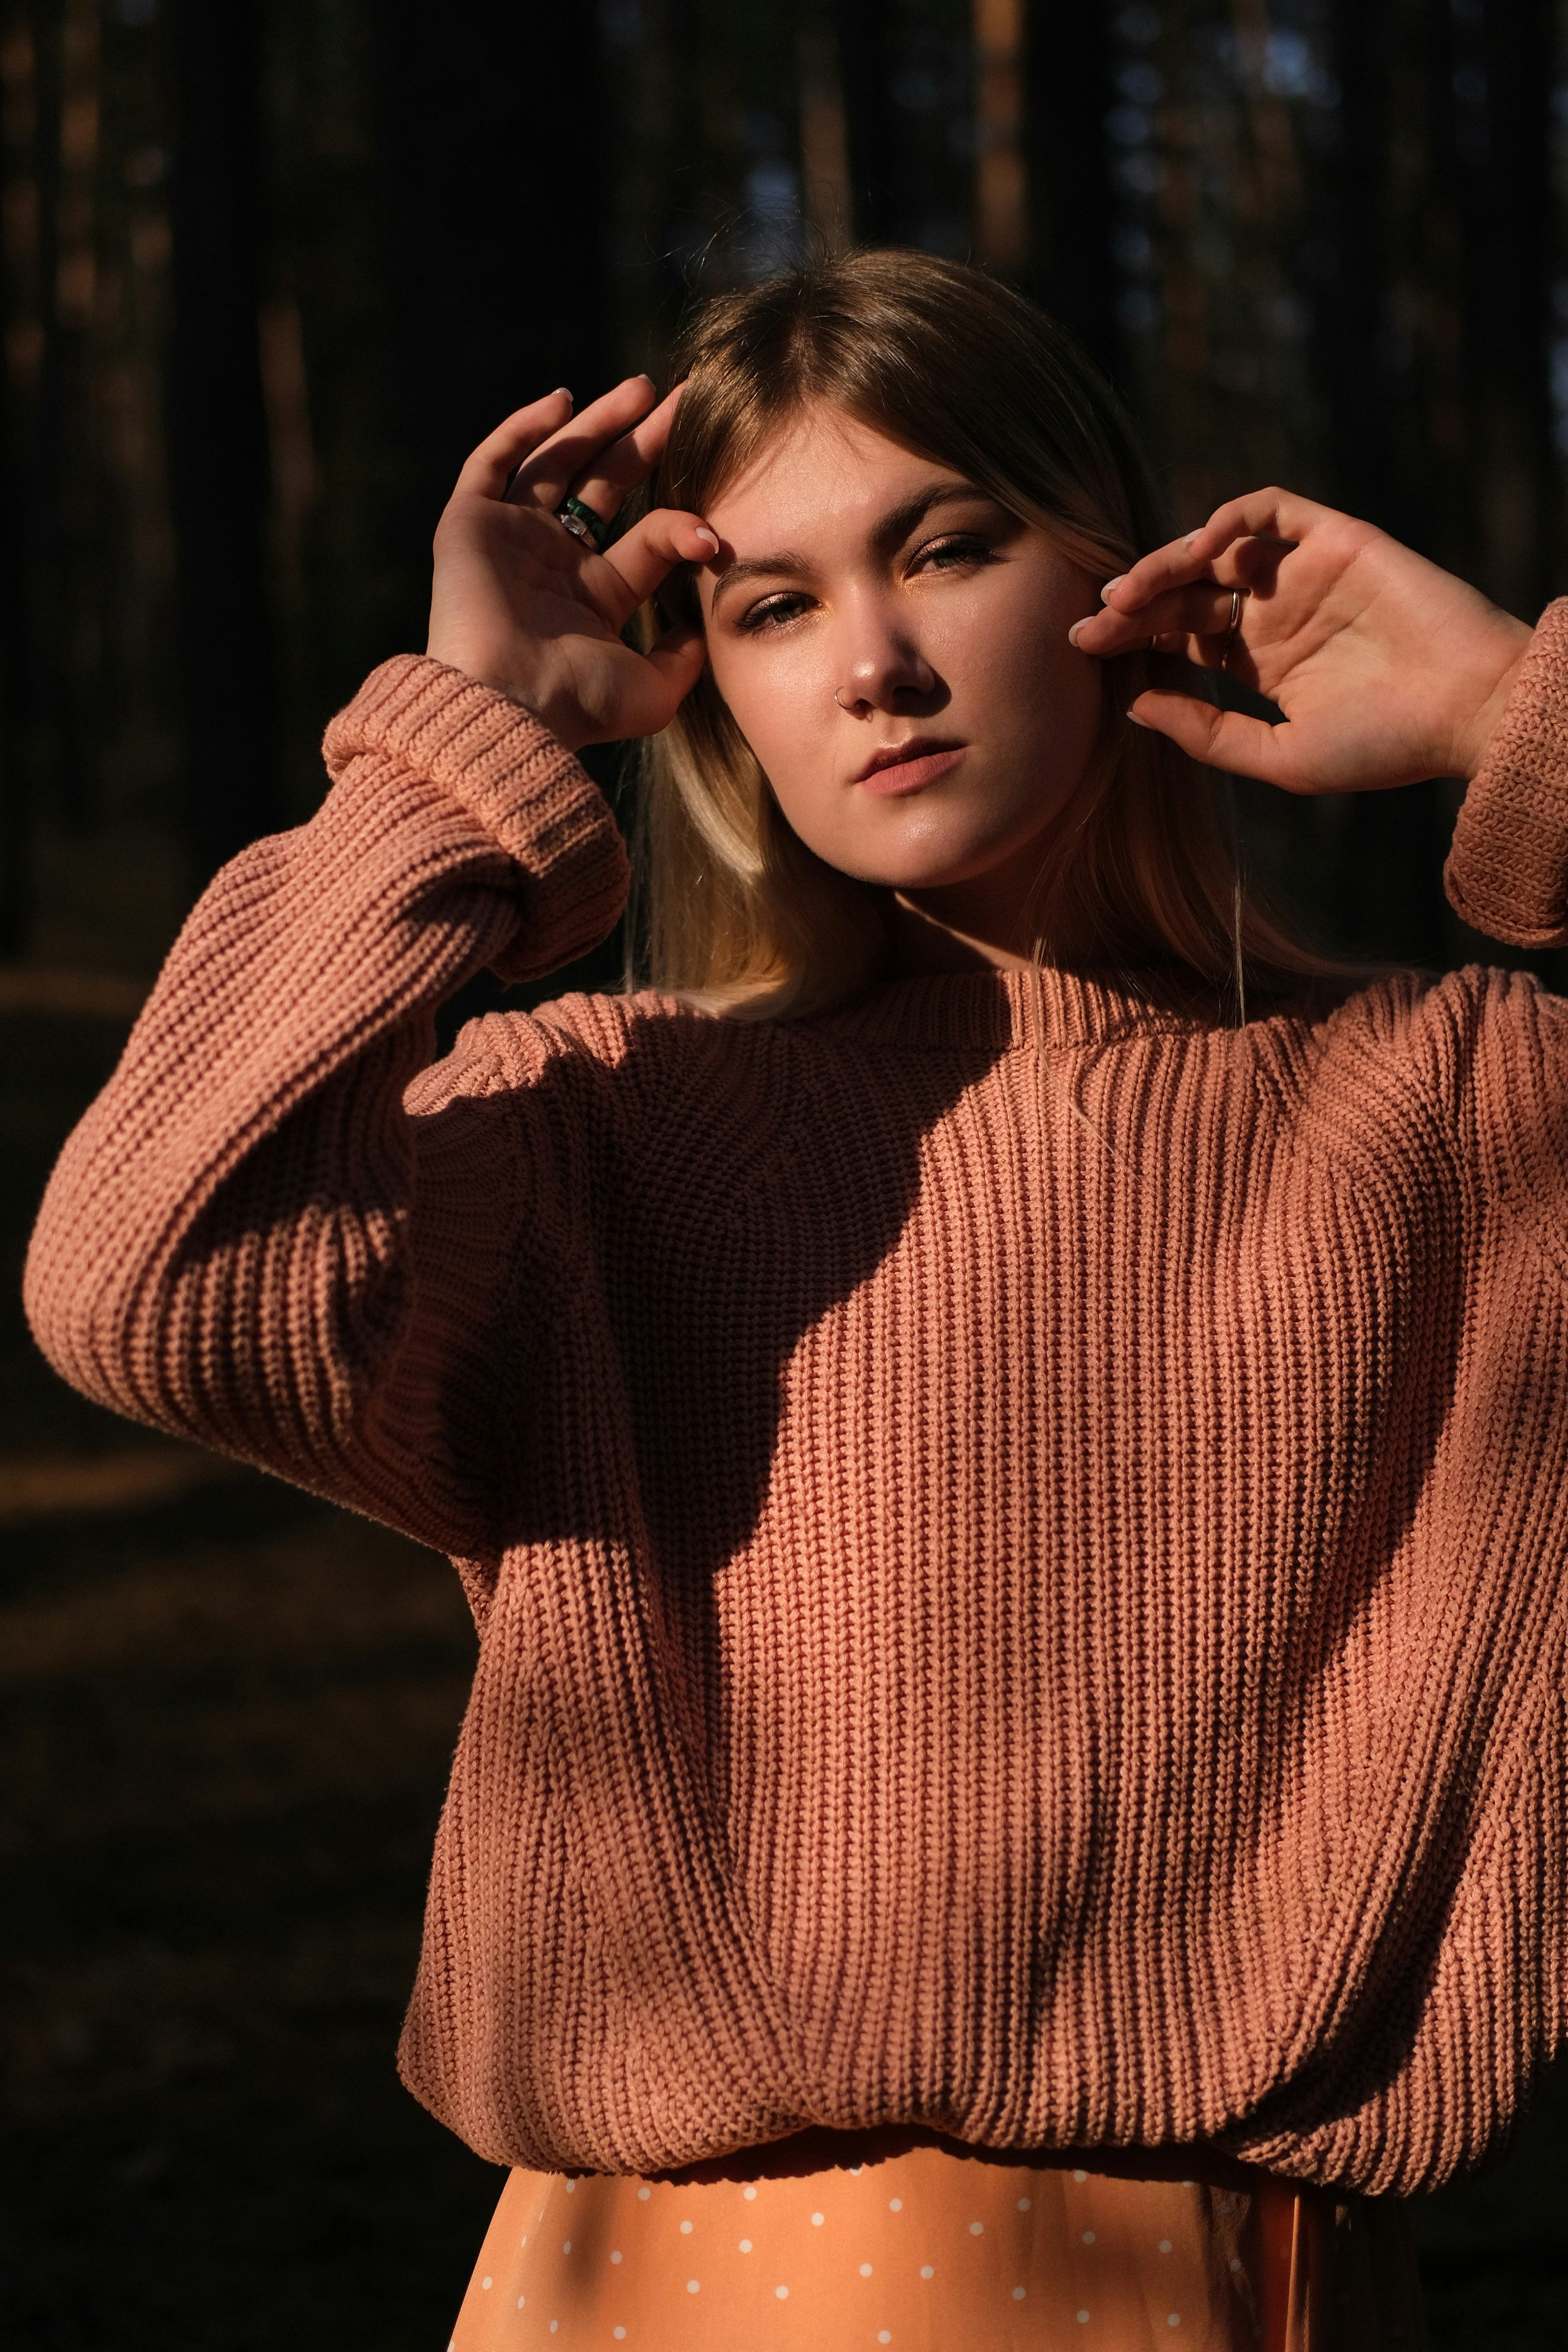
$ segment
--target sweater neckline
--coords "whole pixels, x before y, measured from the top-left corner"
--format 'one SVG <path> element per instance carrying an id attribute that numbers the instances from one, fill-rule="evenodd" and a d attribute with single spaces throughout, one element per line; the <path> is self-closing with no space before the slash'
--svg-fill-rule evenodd
<path id="1" fill-rule="evenodd" d="M 1137 1034 L 1189 1034 L 1235 1025 L 1217 991 L 1197 992 L 1186 1007 L 1173 1002 L 1168 975 L 1080 971 L 1047 966 L 1035 972 L 1011 971 L 910 976 L 882 981 L 846 1005 L 812 1017 L 807 1024 L 822 1033 L 891 1045 L 1022 1050 L 1039 1045 L 1071 1047 L 1101 1044 Z"/>

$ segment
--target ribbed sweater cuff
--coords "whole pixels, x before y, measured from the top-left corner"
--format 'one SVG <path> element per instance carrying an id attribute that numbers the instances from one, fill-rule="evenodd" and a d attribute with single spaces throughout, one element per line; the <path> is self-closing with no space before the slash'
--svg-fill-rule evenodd
<path id="1" fill-rule="evenodd" d="M 1568 601 L 1565 597 L 1546 607 L 1482 766 L 1469 786 L 1458 816 L 1444 877 L 1449 901 L 1466 922 L 1494 939 L 1529 948 L 1568 944 Z"/>
<path id="2" fill-rule="evenodd" d="M 533 714 L 479 681 L 428 656 L 404 654 L 384 663 L 327 728 L 322 750 L 334 781 L 353 760 L 365 754 L 389 755 L 458 803 L 512 860 L 519 873 L 520 929 L 492 966 L 507 981 L 523 980 L 552 971 L 598 944 L 610 931 L 624 905 L 629 878 L 626 852 L 606 802 L 586 772 Z"/>

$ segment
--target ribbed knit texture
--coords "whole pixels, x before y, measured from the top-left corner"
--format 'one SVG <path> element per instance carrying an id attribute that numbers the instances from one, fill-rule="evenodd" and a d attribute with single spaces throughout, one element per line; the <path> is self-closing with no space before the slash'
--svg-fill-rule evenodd
<path id="1" fill-rule="evenodd" d="M 1545 947 L 1568 944 L 1568 878 L 1563 867 L 1562 845 L 1568 832 L 1568 761 L 1562 749 L 1568 740 L 1568 598 L 1548 606 L 1526 656 L 1523 673 L 1490 750 L 1486 791 L 1468 794 L 1458 818 L 1445 878 L 1451 901 L 1467 922 L 1492 937 L 1522 946 Z"/>
<path id="2" fill-rule="evenodd" d="M 1222 1028 L 1085 977 L 950 976 L 891 982 L 847 1011 L 794 1024 L 730 1024 L 656 998 L 579 998 L 473 1024 L 433 1067 L 431 1006 L 483 963 L 535 973 L 584 950 L 615 919 L 626 870 L 610 814 L 581 771 L 526 713 L 437 664 L 409 656 L 380 670 L 327 736 L 335 787 L 309 825 L 252 847 L 219 875 L 185 927 L 114 1077 L 66 1148 L 42 1210 L 26 1277 L 33 1328 L 63 1375 L 116 1409 L 254 1460 L 452 1552 L 475 1607 L 481 1652 L 441 1825 L 403 2065 L 412 2089 L 487 2158 L 540 2168 L 654 2171 L 819 2124 L 922 2123 L 978 2144 L 1094 2147 L 1207 2139 L 1287 2173 L 1385 2191 L 1436 2184 L 1492 2145 L 1564 2027 L 1568 1367 L 1568 1009 L 1515 973 L 1389 978 L 1338 1006 Z M 1558 606 L 1466 809 L 1451 877 L 1458 904 L 1533 937 L 1561 919 L 1568 880 L 1568 643 Z"/>

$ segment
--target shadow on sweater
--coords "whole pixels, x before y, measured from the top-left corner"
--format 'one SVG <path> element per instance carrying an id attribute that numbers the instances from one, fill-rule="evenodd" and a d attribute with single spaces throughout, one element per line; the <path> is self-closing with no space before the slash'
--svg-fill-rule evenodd
<path id="1" fill-rule="evenodd" d="M 614 1079 L 615 1116 L 586 1119 L 587 1274 L 564 1308 L 550 1375 L 535 1399 L 530 1468 L 508 1539 L 516 1544 L 601 1538 L 626 1544 L 650 1578 L 659 1616 L 697 1713 L 682 1728 L 701 1747 L 717 1726 L 720 1664 L 713 1582 L 753 1537 L 773 1482 L 786 1381 L 807 1337 L 896 1251 L 921 1189 L 923 1146 L 964 1091 L 983 1080 L 1005 1047 L 998 1042 L 915 1052 L 814 1034 L 812 1024 L 738 1024 L 699 1016 L 637 1023 Z M 821 1431 L 808 1475 L 829 1482 L 856 1395 L 815 1397 L 821 1381 L 805 1364 L 793 1410 L 821 1412 Z M 604 1458 L 585 1477 L 582 1447 L 626 1439 L 632 1460 Z M 605 1498 L 610 1523 L 595 1528 L 582 1524 L 584 1491 Z M 921 1405 L 910 1355 L 910 1410 Z"/>

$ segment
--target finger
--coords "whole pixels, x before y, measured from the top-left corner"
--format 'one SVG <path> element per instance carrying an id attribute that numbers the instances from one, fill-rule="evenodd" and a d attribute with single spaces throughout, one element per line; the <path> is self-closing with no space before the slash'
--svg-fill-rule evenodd
<path id="1" fill-rule="evenodd" d="M 572 415 L 573 395 L 562 387 L 514 412 L 468 455 L 460 471 L 456 488 L 461 491 L 500 499 L 514 469 L 539 445 L 559 429 Z"/>
<path id="2" fill-rule="evenodd" d="M 1223 588 L 1227 596 L 1233 585 L 1243 584 L 1236 575 L 1236 566 L 1224 549 L 1216 559 L 1194 550 L 1187 538 L 1170 542 L 1144 557 L 1127 572 L 1106 583 L 1100 592 L 1103 605 L 1112 612 L 1140 617 L 1158 601 L 1199 583 Z"/>
<path id="3" fill-rule="evenodd" d="M 603 572 L 611 575 L 612 590 L 606 598 L 600 576 L 591 583 L 596 600 L 606 606 L 606 616 L 617 630 L 656 591 L 679 563 L 710 562 L 719 551 L 718 536 L 698 517 L 677 509 L 660 509 L 639 520 L 603 561 Z"/>
<path id="4" fill-rule="evenodd" d="M 612 521 L 629 493 L 647 478 L 663 453 L 677 404 L 684 385 L 676 385 L 652 412 L 605 452 L 584 477 L 572 485 L 573 494 L 605 521 Z"/>
<path id="5" fill-rule="evenodd" d="M 1233 605 L 1233 590 L 1212 582 L 1200 582 L 1185 587 L 1167 590 L 1126 613 L 1111 605 L 1074 624 L 1068 634 L 1069 641 L 1081 651 L 1100 658 L 1146 646 L 1152 637 L 1163 635 L 1224 637 L 1230 634 Z"/>
<path id="6" fill-rule="evenodd" d="M 1335 510 L 1279 488 L 1270 487 L 1223 503 L 1198 530 L 1186 535 L 1185 544 L 1191 555 L 1211 562 L 1238 539 L 1247 536 L 1296 543 L 1325 521 L 1342 520 Z"/>
<path id="7" fill-rule="evenodd" d="M 647 658 L 671 688 L 675 704 L 679 702 L 696 683 L 707 660 L 706 642 L 700 627 L 678 624 L 664 632 L 648 651 Z"/>
<path id="8" fill-rule="evenodd" d="M 1152 688 L 1140 695 L 1128 712 L 1129 719 L 1164 735 L 1200 763 L 1228 772 L 1269 782 L 1288 791 L 1303 789 L 1294 772 L 1293 744 L 1288 721 L 1276 726 L 1235 711 L 1218 709 L 1193 697 Z"/>
<path id="9" fill-rule="evenodd" d="M 626 379 L 588 404 L 533 450 L 520 467 L 508 496 L 512 503 L 531 502 L 552 511 L 559 506 L 573 480 L 588 470 L 608 445 L 617 440 L 655 405 L 657 395 L 651 378 L 641 374 Z"/>
<path id="10" fill-rule="evenodd" d="M 1102 601 L 1118 610 L 1132 611 L 1173 587 L 1209 578 L 1226 587 L 1261 585 L 1263 572 L 1272 568 L 1304 535 L 1325 520 L 1341 520 L 1335 511 L 1272 487 L 1226 503 L 1196 530 L 1157 548 L 1102 588 Z M 1243 555 L 1241 542 L 1257 541 L 1249 555 Z"/>
<path id="11" fill-rule="evenodd" d="M 584 740 L 611 740 L 648 736 L 665 728 L 701 673 L 707 654 L 701 630 L 684 625 L 665 631 L 645 656 L 625 651 L 620 689 L 602 728 Z"/>

